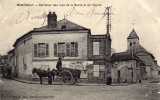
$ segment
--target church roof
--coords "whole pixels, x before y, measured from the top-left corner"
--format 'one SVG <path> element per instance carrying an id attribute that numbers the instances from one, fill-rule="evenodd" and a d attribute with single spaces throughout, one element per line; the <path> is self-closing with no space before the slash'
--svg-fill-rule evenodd
<path id="1" fill-rule="evenodd" d="M 155 60 L 155 58 L 152 53 L 148 52 L 143 46 L 139 45 L 136 49 L 137 50 L 135 50 L 137 55 L 141 54 L 139 53 L 144 53 L 151 56 L 153 60 L 154 58 Z"/>
<path id="2" fill-rule="evenodd" d="M 130 33 L 128 37 L 128 39 L 132 39 L 136 38 L 140 39 L 139 38 L 134 28 Z"/>
<path id="3" fill-rule="evenodd" d="M 144 48 L 144 47 L 140 45 L 136 47 L 133 51 L 136 56 L 140 59 L 147 65 L 152 65 L 155 58 L 152 53 L 151 53 Z M 130 52 L 128 49 L 126 52 Z"/>
<path id="4" fill-rule="evenodd" d="M 114 61 L 121 61 L 134 60 L 140 60 L 137 56 L 130 54 L 132 53 L 126 52 L 122 52 L 118 53 L 114 53 L 111 58 L 113 62 Z"/>
<path id="5" fill-rule="evenodd" d="M 35 31 L 48 31 L 50 30 L 55 31 L 53 30 L 58 31 L 56 30 L 60 31 L 62 31 L 66 30 L 64 31 L 68 30 L 72 30 L 70 31 L 75 30 L 90 30 L 88 28 L 81 26 L 77 24 L 66 19 L 63 19 L 57 22 L 57 26 L 54 28 L 49 28 L 48 25 L 40 27 L 41 28 L 34 28 Z"/>

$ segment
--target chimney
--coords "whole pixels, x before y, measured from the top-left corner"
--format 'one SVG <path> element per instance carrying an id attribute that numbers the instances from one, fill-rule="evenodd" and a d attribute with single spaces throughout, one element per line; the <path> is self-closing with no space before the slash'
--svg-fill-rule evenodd
<path id="1" fill-rule="evenodd" d="M 49 14 L 47 16 L 48 20 L 47 18 L 48 26 L 50 28 L 55 28 L 57 25 L 57 16 L 55 12 L 51 13 L 53 12 L 49 12 Z"/>

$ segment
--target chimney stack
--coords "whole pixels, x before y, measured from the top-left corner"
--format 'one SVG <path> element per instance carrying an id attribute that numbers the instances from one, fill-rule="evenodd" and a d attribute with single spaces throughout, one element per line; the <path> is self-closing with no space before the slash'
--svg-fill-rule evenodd
<path id="1" fill-rule="evenodd" d="M 57 16 L 55 12 L 51 13 L 53 12 L 49 12 L 49 14 L 47 16 L 48 27 L 51 28 L 55 28 L 57 25 Z"/>

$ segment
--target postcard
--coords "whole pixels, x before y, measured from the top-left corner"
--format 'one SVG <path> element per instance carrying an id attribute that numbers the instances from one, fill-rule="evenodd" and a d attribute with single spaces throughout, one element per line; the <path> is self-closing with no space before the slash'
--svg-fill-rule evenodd
<path id="1" fill-rule="evenodd" d="M 160 27 L 160 22 L 159 5 L 160 1 L 156 0 L 155 1 L 151 0 L 11 0 L 13 1 L 5 0 L 0 0 L 0 62 L 0 100 L 159 100 L 160 98 L 160 53 L 159 55 L 160 41 L 159 37 Z"/>

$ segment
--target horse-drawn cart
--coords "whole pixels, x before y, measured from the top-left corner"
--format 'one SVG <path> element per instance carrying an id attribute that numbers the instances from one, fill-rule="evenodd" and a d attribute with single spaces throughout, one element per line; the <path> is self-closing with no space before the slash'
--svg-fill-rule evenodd
<path id="1" fill-rule="evenodd" d="M 33 74 L 37 74 L 38 75 L 40 80 L 40 84 L 42 84 L 43 80 L 43 77 L 47 77 L 53 81 L 56 81 L 57 76 L 63 83 L 71 84 L 74 84 L 78 82 L 78 78 L 79 80 L 80 78 L 81 71 L 77 69 L 66 68 L 62 68 L 62 70 L 61 71 L 53 69 L 54 70 L 43 70 L 38 68 L 34 68 L 32 71 Z"/>

